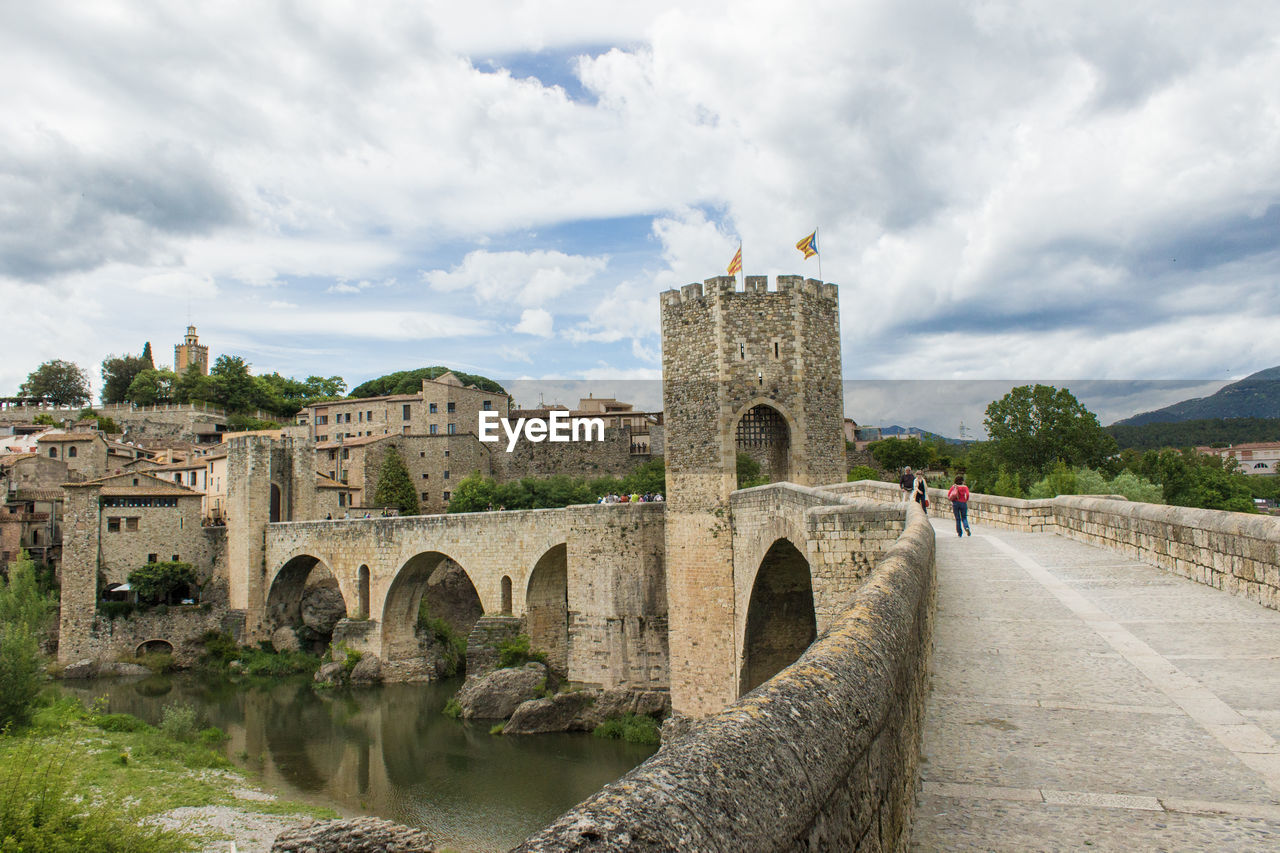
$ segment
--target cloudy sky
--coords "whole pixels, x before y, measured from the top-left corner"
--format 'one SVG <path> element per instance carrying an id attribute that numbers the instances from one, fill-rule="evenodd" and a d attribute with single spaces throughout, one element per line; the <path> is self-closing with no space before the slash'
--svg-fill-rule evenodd
<path id="1" fill-rule="evenodd" d="M 116 3 L 0 3 L 0 298 L 10 311 L 0 394 L 9 394 L 41 360 L 69 358 L 94 371 L 106 353 L 138 352 L 146 339 L 167 359 L 190 317 L 214 353 L 242 354 L 258 371 L 345 376 L 350 384 L 395 369 L 442 363 L 500 378 L 589 378 L 603 395 L 659 374 L 658 291 L 721 273 L 741 240 L 747 274 L 819 273 L 793 244 L 819 226 L 823 278 L 839 284 L 846 380 L 1225 380 L 1280 363 L 1280 20 L 1273 2 L 986 3 L 888 2 L 625 2 L 555 0 L 394 3 Z M 850 407 L 859 422 L 908 420 L 952 434 L 970 405 L 915 410 L 880 384 Z M 1193 384 L 1142 397 L 1136 409 L 1181 399 Z"/>

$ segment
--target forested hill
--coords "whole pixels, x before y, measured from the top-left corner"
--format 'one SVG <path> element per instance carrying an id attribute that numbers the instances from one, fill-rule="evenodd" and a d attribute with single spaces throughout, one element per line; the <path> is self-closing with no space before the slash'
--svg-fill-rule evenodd
<path id="1" fill-rule="evenodd" d="M 394 372 L 368 381 L 352 389 L 348 396 L 352 398 L 359 398 L 418 393 L 421 389 L 423 380 L 434 379 L 452 369 L 442 366 L 434 366 L 411 370 Z M 505 389 L 496 382 L 486 377 L 471 374 L 456 370 L 451 370 L 465 385 L 473 385 L 483 390 L 505 395 Z"/>
<path id="2" fill-rule="evenodd" d="M 1237 418 L 1271 419 L 1280 417 L 1280 367 L 1273 367 L 1253 374 L 1237 382 L 1229 384 L 1208 397 L 1190 399 L 1156 410 L 1142 413 L 1116 422 L 1115 426 L 1131 426 L 1161 422 L 1173 422 L 1212 419 Z"/>
<path id="3" fill-rule="evenodd" d="M 1143 450 L 1169 447 L 1178 448 L 1217 444 L 1221 445 L 1280 440 L 1280 418 L 1235 417 L 1138 424 L 1118 423 L 1103 429 L 1114 437 L 1121 449 L 1132 448 Z"/>

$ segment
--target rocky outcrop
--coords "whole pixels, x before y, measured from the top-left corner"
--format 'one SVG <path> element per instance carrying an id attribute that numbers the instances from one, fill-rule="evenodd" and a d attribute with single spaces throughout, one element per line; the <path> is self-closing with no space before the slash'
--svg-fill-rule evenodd
<path id="1" fill-rule="evenodd" d="M 461 716 L 465 719 L 505 719 L 510 717 L 521 703 L 537 698 L 548 686 L 548 669 L 543 663 L 531 662 L 522 667 L 496 670 L 481 678 L 467 680 L 455 697 L 462 710 Z"/>
<path id="2" fill-rule="evenodd" d="M 524 702 L 517 707 L 503 730 L 503 734 L 538 734 L 576 730 L 584 712 L 597 700 L 598 691 L 587 690 L 559 694 Z"/>
<path id="3" fill-rule="evenodd" d="M 424 595 L 430 616 L 444 619 L 456 634 L 466 636 L 484 612 L 475 588 L 462 566 L 451 559 L 445 558 L 431 574 Z"/>
<path id="4" fill-rule="evenodd" d="M 346 616 L 346 606 L 336 580 L 332 578 L 327 578 L 306 588 L 301 599 L 301 617 L 305 626 L 322 635 L 331 635 L 336 624 Z"/>
<path id="5" fill-rule="evenodd" d="M 272 634 L 271 641 L 273 647 L 277 653 L 296 652 L 301 651 L 301 645 L 296 633 L 292 627 L 285 626 L 279 628 Z"/>
<path id="6" fill-rule="evenodd" d="M 340 662 L 331 661 L 322 664 L 315 674 L 314 679 L 315 683 L 328 686 L 335 686 L 343 683 L 346 679 L 347 673 L 345 665 Z"/>
<path id="7" fill-rule="evenodd" d="M 342 820 L 315 821 L 288 829 L 277 836 L 271 849 L 272 853 L 430 853 L 436 849 L 430 837 L 422 830 L 371 817 Z"/>
<path id="8" fill-rule="evenodd" d="M 351 670 L 349 676 L 351 683 L 366 684 L 382 681 L 382 669 L 380 657 L 366 652 Z"/>
<path id="9" fill-rule="evenodd" d="M 61 671 L 61 677 L 65 679 L 82 679 L 94 677 L 96 674 L 96 669 L 94 661 L 90 659 L 84 659 L 68 665 Z"/>
<path id="10" fill-rule="evenodd" d="M 570 731 L 592 731 L 606 720 L 631 714 L 652 716 L 660 718 L 670 713 L 669 694 L 659 691 L 634 691 L 593 689 L 562 693 L 525 702 L 518 706 L 503 730 L 503 734 L 533 734 Z"/>
<path id="11" fill-rule="evenodd" d="M 109 662 L 98 666 L 97 675 L 101 677 L 113 676 L 122 677 L 143 677 L 153 675 L 152 670 L 140 664 L 125 662 Z"/>

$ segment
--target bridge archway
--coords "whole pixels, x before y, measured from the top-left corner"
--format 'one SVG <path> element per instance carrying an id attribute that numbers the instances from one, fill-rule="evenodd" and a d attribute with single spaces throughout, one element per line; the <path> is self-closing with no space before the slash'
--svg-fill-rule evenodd
<path id="1" fill-rule="evenodd" d="M 793 465 L 791 436 L 793 432 L 793 421 L 775 402 L 759 397 L 746 405 L 735 417 L 734 440 L 735 454 L 744 454 L 759 464 L 761 473 L 770 482 L 784 482 L 792 479 L 797 466 Z M 739 482 L 736 487 L 741 488 L 744 484 Z"/>
<path id="2" fill-rule="evenodd" d="M 135 653 L 135 657 L 141 657 L 145 654 L 152 653 L 162 653 L 173 654 L 174 650 L 174 646 L 170 641 L 163 639 L 150 639 L 139 644 L 136 648 Z"/>
<path id="3" fill-rule="evenodd" d="M 330 641 L 334 624 L 348 614 L 347 604 L 338 581 L 325 562 L 310 554 L 299 554 L 286 561 L 272 579 L 267 598 L 265 626 L 268 636 L 283 626 L 299 629 L 299 641 L 320 651 Z M 304 609 L 304 598 L 308 603 Z"/>
<path id="4" fill-rule="evenodd" d="M 568 674 L 568 616 L 567 545 L 562 543 L 554 546 L 541 556 L 531 572 L 526 595 L 526 626 L 533 648 L 546 652 L 551 668 L 561 674 Z"/>
<path id="5" fill-rule="evenodd" d="M 420 609 L 425 595 L 431 617 L 444 619 L 454 631 L 465 636 L 483 612 L 482 602 L 470 575 L 462 565 L 442 551 L 428 551 L 417 554 L 405 562 L 388 588 L 383 607 L 381 624 L 383 653 L 387 661 L 421 657 L 422 649 L 417 637 Z"/>
<path id="6" fill-rule="evenodd" d="M 756 574 L 748 608 L 743 647 L 739 695 L 749 692 L 796 660 L 816 638 L 816 619 L 809 562 L 789 539 L 779 538 L 768 549 Z"/>

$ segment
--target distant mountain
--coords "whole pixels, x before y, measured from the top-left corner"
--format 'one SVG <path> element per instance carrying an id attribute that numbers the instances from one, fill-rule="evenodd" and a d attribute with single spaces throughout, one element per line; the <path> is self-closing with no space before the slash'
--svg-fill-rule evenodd
<path id="1" fill-rule="evenodd" d="M 1221 418 L 1280 418 L 1280 366 L 1257 372 L 1237 382 L 1229 384 L 1208 397 L 1190 399 L 1154 411 L 1144 412 L 1116 422 L 1117 426 L 1133 426 L 1159 422 L 1173 422 Z"/>
<path id="2" fill-rule="evenodd" d="M 939 440 L 946 443 L 955 444 L 971 443 L 967 440 L 962 440 L 948 437 L 915 427 L 904 427 L 897 425 L 886 426 L 888 427 L 870 428 L 879 430 L 880 439 L 895 438 L 915 437 L 924 440 Z"/>

